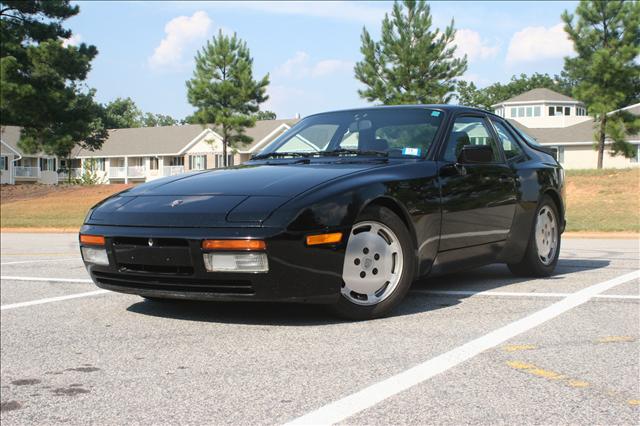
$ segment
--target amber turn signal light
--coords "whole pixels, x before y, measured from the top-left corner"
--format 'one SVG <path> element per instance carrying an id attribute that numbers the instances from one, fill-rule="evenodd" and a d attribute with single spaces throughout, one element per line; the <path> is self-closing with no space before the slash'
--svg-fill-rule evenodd
<path id="1" fill-rule="evenodd" d="M 342 233 L 338 232 L 339 233 L 331 233 L 316 235 L 306 236 L 306 244 L 310 246 L 314 245 L 331 244 L 339 243 L 342 239 Z"/>
<path id="2" fill-rule="evenodd" d="M 202 249 L 209 250 L 221 250 L 250 251 L 260 251 L 266 249 L 266 243 L 262 240 L 204 240 L 202 243 Z"/>
<path id="3" fill-rule="evenodd" d="M 96 235 L 89 235 L 81 234 L 80 237 L 80 242 L 81 244 L 90 245 L 100 245 L 104 246 L 105 245 L 105 241 L 104 236 Z"/>

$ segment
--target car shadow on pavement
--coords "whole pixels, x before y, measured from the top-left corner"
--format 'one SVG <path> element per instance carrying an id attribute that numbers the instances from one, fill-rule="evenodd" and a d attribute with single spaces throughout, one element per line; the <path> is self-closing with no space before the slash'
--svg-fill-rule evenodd
<path id="1" fill-rule="evenodd" d="M 220 323 L 258 325 L 308 326 L 337 324 L 350 322 L 336 318 L 324 305 L 285 303 L 230 302 L 208 302 L 177 300 L 142 300 L 127 307 L 128 311 L 139 314 L 181 320 Z M 525 277 L 514 277 L 505 265 L 490 265 L 463 272 L 433 277 L 416 281 L 410 291 L 433 290 L 478 291 L 488 291 L 515 284 L 533 280 Z M 396 317 L 417 314 L 452 306 L 458 304 L 471 295 L 450 295 L 435 297 L 423 293 L 416 297 L 410 292 L 408 297 L 389 317 Z M 609 265 L 608 260 L 580 259 L 559 259 L 556 274 L 542 280 L 563 280 L 565 275 L 588 270 L 603 268 Z"/>

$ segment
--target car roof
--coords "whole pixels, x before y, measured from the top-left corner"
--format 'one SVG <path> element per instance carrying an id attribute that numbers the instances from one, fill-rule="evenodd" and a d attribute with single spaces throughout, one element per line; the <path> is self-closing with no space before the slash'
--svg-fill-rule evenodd
<path id="1" fill-rule="evenodd" d="M 497 118 L 501 118 L 493 113 L 493 112 L 478 108 L 460 105 L 442 104 L 407 104 L 405 105 L 385 105 L 346 109 L 340 110 L 334 110 L 311 114 L 304 118 L 312 117 L 318 115 L 332 113 L 380 110 L 388 109 L 392 110 L 401 109 L 413 109 L 417 108 L 434 109 L 451 112 L 470 112 L 487 114 Z"/>

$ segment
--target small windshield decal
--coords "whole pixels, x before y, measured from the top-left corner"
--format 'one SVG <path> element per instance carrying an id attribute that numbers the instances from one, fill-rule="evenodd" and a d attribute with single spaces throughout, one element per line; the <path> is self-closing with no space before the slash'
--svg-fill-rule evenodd
<path id="1" fill-rule="evenodd" d="M 403 148 L 402 153 L 403 155 L 416 156 L 420 156 L 421 152 L 421 149 L 419 148 L 415 148 L 405 147 L 407 148 Z"/>
<path id="2" fill-rule="evenodd" d="M 439 111 L 432 111 L 431 114 L 431 116 L 436 117 L 437 117 L 441 114 L 440 113 Z"/>

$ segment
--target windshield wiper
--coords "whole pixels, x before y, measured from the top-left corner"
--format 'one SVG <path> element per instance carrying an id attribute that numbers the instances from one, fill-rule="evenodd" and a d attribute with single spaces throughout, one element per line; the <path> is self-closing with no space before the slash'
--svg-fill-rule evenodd
<path id="1" fill-rule="evenodd" d="M 350 149 L 344 148 L 334 149 L 336 150 L 325 151 L 318 154 L 325 156 L 338 156 L 343 154 L 358 155 L 378 156 L 383 157 L 387 157 L 389 156 L 388 152 L 384 151 L 368 150 Z"/>
<path id="2" fill-rule="evenodd" d="M 269 152 L 271 153 L 260 154 L 252 156 L 250 160 L 257 160 L 271 158 L 301 157 L 308 158 L 312 153 L 290 152 Z"/>

